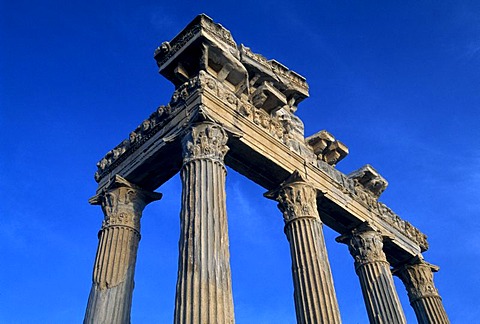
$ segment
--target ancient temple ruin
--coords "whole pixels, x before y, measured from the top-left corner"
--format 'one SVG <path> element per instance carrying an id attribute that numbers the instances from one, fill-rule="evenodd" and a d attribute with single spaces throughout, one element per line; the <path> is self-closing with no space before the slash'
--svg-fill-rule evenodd
<path id="1" fill-rule="evenodd" d="M 348 147 L 325 130 L 305 138 L 303 123 L 295 113 L 300 102 L 308 97 L 309 89 L 305 78 L 276 61 L 268 59 L 235 42 L 229 31 L 205 15 L 199 15 L 169 42 L 162 43 L 153 54 L 160 73 L 174 84 L 175 90 L 169 103 L 158 108 L 122 142 L 99 161 L 95 179 L 99 183 L 96 195 L 88 202 L 101 206 L 104 214 L 93 272 L 93 282 L 83 323 L 129 323 L 136 257 L 140 236 L 140 221 L 145 205 L 161 199 L 162 195 L 153 191 L 180 171 L 182 187 L 179 262 L 174 318 L 174 322 L 202 324 L 234 323 L 234 304 L 232 296 L 225 188 L 226 165 L 230 167 L 266 189 L 265 197 L 277 201 L 285 223 L 285 231 L 290 247 L 297 323 L 341 323 L 341 318 L 336 297 L 322 228 L 324 224 L 339 233 L 338 242 L 346 244 L 354 260 L 354 268 L 359 278 L 370 323 L 406 323 L 405 317 L 391 275 L 399 276 L 404 283 L 419 323 L 449 323 L 448 319 L 433 280 L 433 274 L 439 268 L 426 262 L 421 254 L 428 249 L 426 236 L 378 200 L 388 182 L 369 164 L 347 175 L 334 168 L 348 153 Z"/>

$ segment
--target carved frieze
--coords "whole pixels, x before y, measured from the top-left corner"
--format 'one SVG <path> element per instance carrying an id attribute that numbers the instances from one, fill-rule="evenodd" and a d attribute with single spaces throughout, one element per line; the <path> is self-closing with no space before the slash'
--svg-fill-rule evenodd
<path id="1" fill-rule="evenodd" d="M 211 19 L 205 15 L 199 15 L 177 36 L 169 42 L 164 42 L 155 50 L 154 57 L 159 68 L 159 72 L 177 87 L 198 74 L 200 70 L 210 71 L 222 82 L 227 82 L 240 93 L 246 91 L 247 71 L 239 59 L 240 55 L 236 45 L 229 31 L 219 24 L 214 23 Z"/>
<path id="2" fill-rule="evenodd" d="M 269 114 L 265 109 L 256 107 L 248 97 L 242 95 L 238 95 L 210 74 L 204 71 L 200 71 L 199 78 L 202 90 L 210 92 L 223 102 L 227 106 L 231 108 L 254 123 L 261 130 L 267 133 L 287 146 L 293 151 L 299 154 L 309 161 L 314 161 L 314 156 L 312 150 L 305 145 L 303 122 L 298 117 L 293 114 L 294 108 L 290 107 L 289 104 L 272 109 Z"/>
<path id="3" fill-rule="evenodd" d="M 105 176 L 111 172 L 117 165 L 134 152 L 158 132 L 161 131 L 163 126 L 168 122 L 180 111 L 185 107 L 187 99 L 193 92 L 199 88 L 200 84 L 199 76 L 191 79 L 175 90 L 168 104 L 159 106 L 156 110 L 133 131 L 129 134 L 129 138 L 123 141 L 112 150 L 108 152 L 97 164 L 97 171 L 94 176 L 97 183 Z"/>
<path id="4" fill-rule="evenodd" d="M 165 42 L 157 48 L 154 56 L 162 74 L 172 81 L 177 87 L 191 75 L 197 75 L 201 79 L 205 79 L 206 85 L 205 89 L 211 91 L 228 106 L 233 108 L 241 114 L 250 118 L 257 126 L 285 144 L 293 151 L 301 155 L 308 161 L 314 161 L 313 153 L 305 143 L 303 122 L 295 114 L 298 103 L 308 96 L 308 85 L 304 78 L 275 60 L 268 60 L 261 55 L 253 53 L 250 49 L 242 45 L 238 47 L 231 36 L 230 32 L 204 15 L 199 15 L 177 36 L 169 42 Z M 177 93 L 180 97 L 183 93 Z"/>
<path id="5" fill-rule="evenodd" d="M 175 90 L 168 105 L 160 106 L 119 144 L 97 163 L 95 179 L 100 184 L 96 194 L 88 202 L 101 206 L 104 213 L 99 247 L 115 250 L 115 258 L 103 252 L 101 264 L 96 261 L 95 269 L 106 260 L 119 260 L 129 253 L 131 261 L 125 263 L 132 276 L 140 232 L 140 220 L 143 210 L 148 203 L 161 198 L 161 194 L 144 190 L 117 175 L 109 181 L 113 174 L 119 173 L 147 188 L 155 188 L 181 169 L 182 178 L 193 199 L 185 198 L 185 214 L 196 218 L 203 204 L 210 210 L 214 226 L 218 225 L 216 198 L 225 198 L 224 188 L 211 188 L 224 180 L 225 172 L 224 159 L 230 147 L 235 151 L 227 161 L 233 168 L 262 185 L 270 188 L 292 169 L 302 169 L 302 176 L 297 170 L 277 188 L 266 193 L 266 197 L 276 200 L 284 218 L 286 234 L 291 244 L 292 255 L 300 260 L 294 271 L 296 295 L 305 285 L 323 296 L 317 297 L 307 291 L 310 306 L 296 309 L 313 314 L 313 309 L 336 312 L 336 320 L 329 314 L 319 322 L 340 322 L 324 244 L 318 207 L 326 211 L 324 220 L 337 230 L 343 231 L 353 224 L 369 221 L 337 239 L 347 245 L 354 259 L 359 276 L 363 275 L 362 288 L 368 287 L 376 295 L 365 300 L 381 301 L 383 309 L 401 309 L 395 294 L 389 266 L 383 247 L 384 232 L 400 239 L 387 242 L 387 254 L 392 262 L 397 263 L 421 250 L 429 249 L 426 236 L 378 200 L 387 185 L 387 181 L 368 165 L 347 176 L 333 167 L 348 155 L 348 148 L 325 130 L 305 139 L 303 122 L 296 114 L 298 104 L 308 96 L 308 85 L 304 78 L 275 60 L 270 60 L 242 45 L 238 47 L 229 31 L 206 16 L 200 15 L 172 40 L 161 44 L 153 53 L 160 73 L 174 84 Z M 406 285 L 411 300 L 438 294 L 433 284 L 433 266 L 419 262 L 406 264 L 397 272 Z M 185 267 L 196 273 L 198 264 L 203 268 L 199 281 L 201 286 L 205 269 L 211 267 L 214 280 L 220 254 L 214 253 L 202 262 L 191 262 L 191 252 L 183 253 Z M 403 323 L 401 310 L 397 319 L 377 317 L 384 311 L 374 311 L 370 321 Z M 228 238 L 219 240 L 221 250 L 226 247 L 225 260 L 228 264 Z M 191 244 L 194 252 L 198 250 L 188 233 L 183 243 Z M 325 198 L 317 207 L 317 190 L 324 192 Z M 191 311 L 202 300 L 205 295 L 183 310 Z M 205 222 L 206 227 L 199 232 L 211 235 L 210 222 Z M 204 189 L 217 195 L 213 200 L 200 192 Z M 233 310 L 222 322 L 233 322 Z M 120 282 L 108 279 L 102 287 Z M 315 315 L 310 322 L 318 322 L 321 317 Z M 330 304 L 323 303 L 324 296 L 329 296 Z M 183 154 L 183 167 L 179 161 L 181 149 Z M 199 222 L 185 222 L 198 228 Z M 124 240 L 125 232 L 131 237 L 132 241 Z M 115 270 L 119 279 L 125 272 Z M 324 281 L 331 287 L 325 291 Z"/>
<path id="6" fill-rule="evenodd" d="M 155 50 L 154 54 L 158 67 L 161 67 L 184 47 L 188 43 L 201 32 L 207 33 L 214 37 L 214 38 L 223 42 L 229 46 L 236 48 L 237 46 L 230 32 L 221 25 L 213 22 L 211 18 L 203 14 L 201 14 L 194 20 L 178 35 L 170 42 L 164 42 Z"/>
<path id="7" fill-rule="evenodd" d="M 278 78 L 282 78 L 282 80 L 286 89 L 289 86 L 293 88 L 297 91 L 299 96 L 303 96 L 302 99 L 308 96 L 308 90 L 309 88 L 305 78 L 304 77 L 289 69 L 282 64 L 275 60 L 269 60 L 260 54 L 255 53 L 251 51 L 251 49 L 247 47 L 242 44 L 239 48 L 240 53 L 243 62 L 247 64 L 252 61 L 257 64 L 264 68 L 267 73 L 269 72 Z M 250 58 L 250 61 L 246 60 Z"/>
<path id="8" fill-rule="evenodd" d="M 190 132 L 183 138 L 184 144 L 184 162 L 196 159 L 211 159 L 219 161 L 223 164 L 223 159 L 228 151 L 227 140 L 228 142 L 228 135 L 222 127 L 213 123 L 204 122 L 197 125 L 193 126 Z"/>
<path id="9" fill-rule="evenodd" d="M 283 124 L 279 119 L 277 115 L 273 115 L 266 112 L 265 110 L 257 108 L 244 96 L 238 96 L 233 91 L 226 87 L 214 77 L 205 71 L 200 71 L 199 78 L 202 90 L 210 92 L 223 102 L 226 106 L 230 107 L 241 115 L 247 118 L 259 127 L 263 131 L 271 135 L 278 140 L 283 142 L 288 133 Z"/>
<path id="10" fill-rule="evenodd" d="M 385 178 L 382 177 L 372 166 L 367 164 L 359 169 L 349 174 L 348 177 L 353 180 L 357 183 L 361 184 L 364 188 L 378 198 L 388 186 L 388 183 Z"/>
<path id="11" fill-rule="evenodd" d="M 377 197 L 373 196 L 371 192 L 367 191 L 363 186 L 356 182 L 325 162 L 319 160 L 317 162 L 317 166 L 334 180 L 340 190 L 362 205 L 380 218 L 418 244 L 423 251 L 427 250 L 428 248 L 427 236 L 409 223 L 408 221 L 403 220 L 389 208 L 384 204 L 378 201 Z"/>
<path id="12" fill-rule="evenodd" d="M 312 163 L 329 175 L 339 190 L 366 208 L 376 216 L 414 241 L 424 250 L 428 249 L 427 237 L 408 222 L 404 221 L 383 204 L 376 200 L 386 184 L 380 176 L 369 176 L 368 172 L 348 177 L 332 167 L 348 154 L 348 148 L 324 130 L 305 139 L 303 122 L 295 113 L 299 102 L 308 96 L 308 85 L 304 78 L 274 60 L 268 60 L 260 54 L 256 54 L 242 44 L 238 49 L 229 31 L 202 14 L 170 42 L 165 42 L 156 50 L 155 57 L 160 66 L 175 56 L 171 63 L 176 66 L 173 69 L 184 76 L 178 80 L 188 81 L 176 84 L 176 89 L 169 103 L 158 108 L 149 118 L 144 121 L 123 141 L 97 163 L 98 170 L 95 174 L 95 180 L 99 182 L 114 171 L 117 167 L 150 139 L 162 130 L 164 126 L 184 109 L 188 103 L 193 101 L 192 94 L 209 94 L 257 127 L 259 131 L 269 135 L 271 139 L 278 141 L 303 158 L 306 163 Z M 181 72 L 188 67 L 190 58 L 181 58 L 175 55 L 191 45 L 199 50 L 193 53 L 204 60 L 204 65 L 200 64 L 195 75 Z M 192 39 L 201 34 L 203 38 L 194 44 Z M 228 73 L 236 76 L 227 78 Z M 238 80 L 235 85 L 229 81 Z M 194 118 L 188 118 L 191 124 Z"/>
<path id="13" fill-rule="evenodd" d="M 189 96 L 196 90 L 209 91 L 231 108 L 254 123 L 261 130 L 267 133 L 307 159 L 317 153 L 320 148 L 331 144 L 324 144 L 320 141 L 315 142 L 311 136 L 307 141 L 313 150 L 305 150 L 300 145 L 296 146 L 292 138 L 295 127 L 288 114 L 283 110 L 272 111 L 269 115 L 265 110 L 257 108 L 243 96 L 237 96 L 231 89 L 226 88 L 207 72 L 201 71 L 197 77 L 193 78 L 177 89 L 172 96 L 170 103 L 165 106 L 160 106 L 149 118 L 144 121 L 130 134 L 129 138 L 125 140 L 97 163 L 98 170 L 95 175 L 97 182 L 160 130 L 162 126 L 184 107 Z M 377 201 L 377 197 L 358 182 L 348 177 L 325 162 L 319 160 L 316 165 L 331 177 L 341 190 L 373 212 L 386 222 L 418 243 L 422 250 L 428 249 L 428 244 L 426 240 L 426 236 L 408 222 L 403 220 L 390 209 L 382 203 Z M 321 140 L 324 136 L 328 139 L 324 131 Z"/>

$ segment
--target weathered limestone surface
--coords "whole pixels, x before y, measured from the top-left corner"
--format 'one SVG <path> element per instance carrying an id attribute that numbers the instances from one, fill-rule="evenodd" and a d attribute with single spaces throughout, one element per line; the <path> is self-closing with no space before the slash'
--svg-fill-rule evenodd
<path id="1" fill-rule="evenodd" d="M 294 295 L 297 323 L 341 323 L 340 315 L 323 234 L 322 223 L 317 211 L 316 200 L 316 190 L 300 176 L 299 172 L 297 171 L 277 189 L 266 193 L 266 197 L 279 201 L 278 207 L 283 213 L 285 224 L 285 232 L 290 245 L 292 261 L 292 271 L 294 286 Z"/>
<path id="2" fill-rule="evenodd" d="M 305 140 L 311 147 L 318 160 L 323 161 L 330 165 L 335 165 L 347 156 L 349 151 L 347 146 L 341 142 L 335 139 L 334 136 L 327 131 L 323 130 L 311 136 L 305 139 Z"/>
<path id="3" fill-rule="evenodd" d="M 172 40 L 164 43 L 156 50 L 155 57 L 160 73 L 172 81 L 176 88 L 169 104 L 160 107 L 131 133 L 129 137 L 112 150 L 99 162 L 96 177 L 101 191 L 112 174 L 118 174 L 152 191 L 177 173 L 182 167 L 180 134 L 201 118 L 206 118 L 222 126 L 230 135 L 229 142 L 230 152 L 225 158 L 225 163 L 237 171 L 269 190 L 275 188 L 296 170 L 306 171 L 312 184 L 323 195 L 317 206 L 325 224 L 340 233 L 344 233 L 366 221 L 376 226 L 382 233 L 396 237 L 394 241 L 385 243 L 387 257 L 392 264 L 400 263 L 428 249 L 426 236 L 379 201 L 378 197 L 382 189 L 380 176 L 372 177 L 370 172 L 364 172 L 364 176 L 350 178 L 333 167 L 347 155 L 349 149 L 325 130 L 305 139 L 303 123 L 295 113 L 299 103 L 308 96 L 308 85 L 303 77 L 274 60 L 269 60 L 246 47 L 235 43 L 230 32 L 204 15 L 200 15 Z"/>
<path id="4" fill-rule="evenodd" d="M 382 324 L 389 323 L 395 324 L 402 323 L 407 323 L 394 284 L 390 266 L 383 251 L 383 237 L 379 232 L 368 226 L 362 226 L 357 229 L 353 230 L 351 234 L 338 237 L 337 241 L 347 244 L 350 252 L 354 258 L 355 269 L 359 279 L 370 323 Z"/>
<path id="5" fill-rule="evenodd" d="M 349 174 L 348 177 L 362 185 L 365 189 L 373 195 L 378 198 L 381 194 L 387 187 L 388 183 L 372 166 L 367 164 L 359 169 Z"/>
<path id="6" fill-rule="evenodd" d="M 134 274 L 138 245 L 140 238 L 140 219 L 144 208 L 148 203 L 160 199 L 162 194 L 143 190 L 117 175 L 104 191 L 91 198 L 89 203 L 101 206 L 105 216 L 99 235 L 99 243 L 93 271 L 93 282 L 88 302 L 84 323 L 129 323 L 134 283 Z"/>
<path id="7" fill-rule="evenodd" d="M 234 314 L 232 293 L 226 206 L 225 182 L 226 170 L 222 160 L 229 149 L 226 145 L 228 137 L 225 131 L 218 125 L 211 123 L 205 122 L 193 126 L 190 132 L 183 139 L 184 153 L 184 164 L 181 172 L 182 188 L 181 231 L 179 245 L 179 263 L 174 322 L 180 324 L 234 323 Z"/>
<path id="8" fill-rule="evenodd" d="M 400 278 L 405 285 L 411 305 L 415 312 L 419 324 L 443 324 L 450 323 L 442 302 L 442 300 L 434 284 L 433 277 L 433 273 L 438 271 L 439 267 L 425 262 L 420 255 L 407 263 L 396 268 L 394 274 Z"/>
<path id="9" fill-rule="evenodd" d="M 179 265 L 175 312 L 175 323 L 230 323 L 234 322 L 225 203 L 225 164 L 272 192 L 271 198 L 278 199 L 285 218 L 285 231 L 291 247 L 296 309 L 299 323 L 338 323 L 340 319 L 322 232 L 322 222 L 342 235 L 342 241 L 348 244 L 355 261 L 370 318 L 373 323 L 404 323 L 404 317 L 392 281 L 390 264 L 399 269 L 428 248 L 427 236 L 397 215 L 378 199 L 387 186 L 387 181 L 369 164 L 347 175 L 334 168 L 348 153 L 348 147 L 325 130 L 305 138 L 303 121 L 296 114 L 298 106 L 310 93 L 305 78 L 276 61 L 255 53 L 249 48 L 235 42 L 230 32 L 204 15 L 199 15 L 169 42 L 162 43 L 153 54 L 160 73 L 174 84 L 175 90 L 168 104 L 160 106 L 119 144 L 105 155 L 97 164 L 95 179 L 98 183 L 97 196 L 90 202 L 104 206 L 106 222 L 102 228 L 94 273 L 94 283 L 87 310 L 86 322 L 117 321 L 128 321 L 133 285 L 133 273 L 139 237 L 139 220 L 143 206 L 160 197 L 151 192 L 180 171 L 183 184 Z M 439 298 L 426 296 L 411 302 L 416 311 L 447 319 Z M 405 266 L 401 272 L 404 282 L 414 282 L 414 273 Z M 116 218 L 123 220 L 136 219 L 132 226 L 110 226 Z M 284 181 L 298 170 L 307 181 Z M 351 231 L 367 222 L 371 228 Z M 117 210 L 127 210 L 117 218 Z M 137 193 L 126 197 L 124 191 Z M 382 241 L 381 236 L 396 238 Z"/>

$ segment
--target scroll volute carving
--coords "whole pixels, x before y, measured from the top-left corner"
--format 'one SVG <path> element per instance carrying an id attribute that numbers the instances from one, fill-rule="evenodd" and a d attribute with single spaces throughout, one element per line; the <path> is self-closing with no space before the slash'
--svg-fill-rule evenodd
<path id="1" fill-rule="evenodd" d="M 278 207 L 282 211 L 285 221 L 288 222 L 294 219 L 304 217 L 311 217 L 315 215 L 312 203 L 316 199 L 315 190 L 310 186 L 304 183 L 299 182 L 287 185 L 280 190 L 277 200 L 279 202 Z"/>
<path id="2" fill-rule="evenodd" d="M 362 263 L 373 262 L 385 259 L 385 255 L 383 251 L 383 241 L 382 237 L 378 232 L 372 231 L 358 233 L 352 236 L 349 246 L 349 250 L 351 254 L 355 256 L 355 261 L 360 264 Z"/>
<path id="3" fill-rule="evenodd" d="M 416 257 L 410 262 L 394 270 L 394 275 L 398 276 L 402 281 L 404 283 L 411 302 L 420 298 L 431 296 L 439 296 L 438 291 L 435 287 L 433 279 L 433 273 L 438 271 L 439 267 L 426 262 L 420 257 Z"/>
<path id="4" fill-rule="evenodd" d="M 289 178 L 276 189 L 270 191 L 264 194 L 265 197 L 278 201 L 278 207 L 283 214 L 285 223 L 288 223 L 293 220 L 300 218 L 318 218 L 318 212 L 316 209 L 316 191 L 314 187 L 307 182 L 300 175 L 298 171 L 295 171 Z"/>
<path id="5" fill-rule="evenodd" d="M 213 123 L 202 123 L 193 127 L 189 133 L 184 138 L 184 157 L 185 161 L 201 158 L 209 158 L 221 161 L 223 164 L 223 159 L 228 151 L 227 140 L 228 142 L 228 135 L 222 127 Z"/>
<path id="6" fill-rule="evenodd" d="M 138 191 L 130 188 L 121 187 L 119 188 L 113 189 L 105 193 L 101 200 L 101 206 L 105 216 L 103 223 L 103 227 L 111 225 L 127 225 L 136 228 L 140 228 L 140 216 L 145 204 L 139 197 Z"/>
<path id="7" fill-rule="evenodd" d="M 93 205 L 100 205 L 104 213 L 104 220 L 102 223 L 102 228 L 115 225 L 120 225 L 127 226 L 139 231 L 140 227 L 140 220 L 143 210 L 147 204 L 153 201 L 161 199 L 162 195 L 161 193 L 152 192 L 144 190 L 128 181 L 120 176 L 116 175 L 110 185 L 101 192 L 90 199 L 89 203 Z"/>
<path id="8" fill-rule="evenodd" d="M 385 237 L 380 231 L 376 230 L 367 224 L 363 224 L 350 233 L 336 238 L 337 242 L 348 244 L 349 251 L 354 258 L 356 267 L 369 263 L 376 262 L 386 262 L 386 256 L 383 250 L 383 241 Z"/>

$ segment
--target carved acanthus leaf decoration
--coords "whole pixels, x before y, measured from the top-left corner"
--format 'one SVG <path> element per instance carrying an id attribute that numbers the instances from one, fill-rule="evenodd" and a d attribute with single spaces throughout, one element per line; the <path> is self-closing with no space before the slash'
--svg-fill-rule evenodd
<path id="1" fill-rule="evenodd" d="M 180 111 L 185 107 L 187 101 L 194 91 L 200 87 L 200 78 L 197 76 L 184 83 L 183 85 L 177 88 L 173 94 L 169 104 L 160 106 L 145 120 L 133 131 L 129 134 L 129 138 L 123 141 L 112 150 L 108 152 L 97 164 L 97 171 L 95 174 L 95 180 L 98 182 L 115 168 L 119 164 L 134 152 L 157 133 L 161 131 L 163 126 L 168 122 Z"/>
<path id="2" fill-rule="evenodd" d="M 98 194 L 93 197 L 89 200 L 90 204 L 97 205 L 101 205 L 104 215 L 104 219 L 102 223 L 102 229 L 112 226 L 125 226 L 136 230 L 138 234 L 140 230 L 140 220 L 143 210 L 147 204 L 153 201 L 161 199 L 162 194 L 144 190 L 126 180 L 117 174 L 111 183 Z"/>
<path id="3" fill-rule="evenodd" d="M 217 160 L 223 163 L 223 159 L 228 151 L 227 140 L 228 142 L 228 135 L 222 127 L 216 124 L 205 122 L 192 127 L 191 131 L 184 137 L 184 160 L 186 161 L 196 159 L 208 158 Z"/>
<path id="4" fill-rule="evenodd" d="M 349 249 L 350 254 L 354 257 L 356 269 L 361 266 L 369 263 L 378 262 L 387 262 L 385 254 L 383 250 L 383 237 L 382 233 L 374 229 L 367 224 L 363 224 L 359 227 L 354 229 L 351 233 L 340 236 L 336 240 L 339 242 L 347 244 Z"/>
<path id="5" fill-rule="evenodd" d="M 270 113 L 263 109 L 257 108 L 248 97 L 242 95 L 238 95 L 216 79 L 215 77 L 204 71 L 200 71 L 199 76 L 202 90 L 212 93 L 216 98 L 221 100 L 226 106 L 231 108 L 255 124 L 262 130 L 287 146 L 293 151 L 299 154 L 309 161 L 315 160 L 313 153 L 305 144 L 304 136 L 304 126 L 302 121 L 292 113 L 292 108 L 286 105 L 284 107 L 280 106 L 270 110 Z"/>
<path id="6" fill-rule="evenodd" d="M 276 200 L 278 203 L 278 207 L 283 214 L 284 220 L 286 224 L 296 219 L 303 218 L 312 218 L 319 219 L 316 202 L 316 192 L 315 188 L 303 179 L 300 175 L 298 171 L 295 171 L 285 182 L 280 185 L 278 189 L 272 190 L 263 195 L 268 198 Z"/>
<path id="7" fill-rule="evenodd" d="M 412 262 L 395 269 L 394 274 L 400 278 L 406 287 L 410 302 L 414 301 L 421 298 L 434 296 L 435 297 L 439 297 L 439 293 L 434 284 L 433 277 L 433 273 L 438 271 L 438 267 L 426 262 L 420 257 L 416 257 Z"/>

